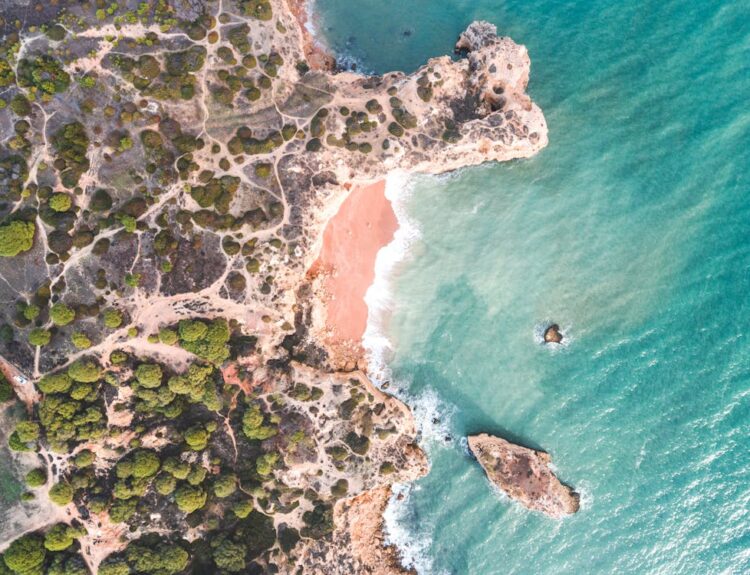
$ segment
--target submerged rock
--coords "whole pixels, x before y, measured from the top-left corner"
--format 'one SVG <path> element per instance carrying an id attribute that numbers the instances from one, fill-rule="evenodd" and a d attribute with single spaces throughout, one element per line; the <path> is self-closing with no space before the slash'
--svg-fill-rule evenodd
<path id="1" fill-rule="evenodd" d="M 550 468 L 550 456 L 545 452 L 533 450 L 486 434 L 468 437 L 469 447 L 492 482 L 510 497 L 531 510 L 543 512 L 551 517 L 558 518 L 578 512 L 579 507 L 579 495 L 569 487 L 560 482 Z"/>
<path id="2" fill-rule="evenodd" d="M 562 343 L 563 337 L 558 324 L 551 324 L 545 331 L 544 335 L 544 339 L 545 343 Z"/>

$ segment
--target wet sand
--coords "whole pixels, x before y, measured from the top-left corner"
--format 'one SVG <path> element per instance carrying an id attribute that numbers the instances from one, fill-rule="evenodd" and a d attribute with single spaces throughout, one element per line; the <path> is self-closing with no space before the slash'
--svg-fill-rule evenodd
<path id="1" fill-rule="evenodd" d="M 336 343 L 349 342 L 359 344 L 367 326 L 368 310 L 364 297 L 375 277 L 375 262 L 378 251 L 393 239 L 398 223 L 391 205 L 385 194 L 385 180 L 371 185 L 354 189 L 345 200 L 336 214 L 328 223 L 324 232 L 322 249 L 315 266 L 317 271 L 326 273 L 325 290 L 329 298 L 326 304 L 326 320 L 332 342 Z"/>

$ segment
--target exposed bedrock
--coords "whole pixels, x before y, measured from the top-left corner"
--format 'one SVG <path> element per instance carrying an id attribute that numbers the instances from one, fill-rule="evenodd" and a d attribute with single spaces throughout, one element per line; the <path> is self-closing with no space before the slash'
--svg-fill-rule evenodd
<path id="1" fill-rule="evenodd" d="M 571 488 L 563 484 L 556 476 L 550 468 L 551 459 L 548 453 L 527 448 L 487 434 L 468 437 L 469 447 L 486 473 L 490 481 L 510 497 L 529 509 L 544 513 L 553 518 L 559 518 L 579 511 L 579 495 Z"/>

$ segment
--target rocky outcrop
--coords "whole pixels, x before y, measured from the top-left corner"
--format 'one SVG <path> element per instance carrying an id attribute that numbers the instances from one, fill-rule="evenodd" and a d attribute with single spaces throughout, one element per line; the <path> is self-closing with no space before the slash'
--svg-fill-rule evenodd
<path id="1" fill-rule="evenodd" d="M 383 530 L 383 514 L 387 506 L 391 493 L 390 486 L 384 486 L 363 493 L 355 497 L 339 501 L 334 510 L 334 523 L 336 527 L 329 542 L 318 542 L 310 545 L 300 561 L 304 572 L 313 575 L 348 575 L 352 574 L 387 575 L 416 575 L 416 571 L 404 569 L 401 565 L 398 551 L 395 547 L 385 545 Z"/>
<path id="2" fill-rule="evenodd" d="M 558 344 L 562 342 L 563 338 L 560 328 L 558 324 L 551 324 L 545 331 L 544 335 L 544 339 L 545 343 L 554 343 Z"/>
<path id="3" fill-rule="evenodd" d="M 569 487 L 560 482 L 550 468 L 550 457 L 548 453 L 527 448 L 487 434 L 468 437 L 469 448 L 485 471 L 492 482 L 510 497 L 529 509 L 542 512 L 554 518 L 558 518 L 578 512 L 579 507 L 579 495 Z"/>

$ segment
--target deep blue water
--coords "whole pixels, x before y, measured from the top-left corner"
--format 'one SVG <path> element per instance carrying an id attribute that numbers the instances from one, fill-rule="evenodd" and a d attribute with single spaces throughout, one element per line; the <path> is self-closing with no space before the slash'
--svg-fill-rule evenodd
<path id="1" fill-rule="evenodd" d="M 529 50 L 532 61 L 530 94 L 544 110 L 550 130 L 550 146 L 533 159 L 465 170 L 446 178 L 416 177 L 402 200 L 405 214 L 421 233 L 392 282 L 395 302 L 387 334 L 395 350 L 389 367 L 426 427 L 424 441 L 432 461 L 431 473 L 412 487 L 405 501 L 390 510 L 392 537 L 408 543 L 405 557 L 423 572 L 462 574 L 689 574 L 750 573 L 750 302 L 750 1 L 711 2 L 677 1 L 318 0 L 319 32 L 335 49 L 369 71 L 414 70 L 429 57 L 450 52 L 458 34 L 473 19 L 488 19 Z M 492 432 L 550 452 L 560 477 L 581 491 L 584 504 L 579 514 L 559 522 L 528 511 L 493 491 L 479 468 L 461 446 L 460 437 L 477 432 Z M 537 342 L 538 330 L 551 320 L 565 327 L 569 345 L 555 352 Z M 436 412 L 442 420 L 437 426 L 428 423 Z"/>

